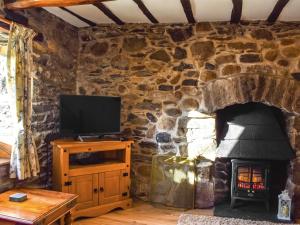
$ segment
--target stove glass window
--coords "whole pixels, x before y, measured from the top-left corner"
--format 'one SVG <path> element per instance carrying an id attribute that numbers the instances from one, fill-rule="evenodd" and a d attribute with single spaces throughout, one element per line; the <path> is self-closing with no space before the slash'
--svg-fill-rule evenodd
<path id="1" fill-rule="evenodd" d="M 237 172 L 237 186 L 239 189 L 254 190 L 265 190 L 264 170 L 265 169 L 259 168 L 261 167 L 243 166 L 239 166 Z"/>

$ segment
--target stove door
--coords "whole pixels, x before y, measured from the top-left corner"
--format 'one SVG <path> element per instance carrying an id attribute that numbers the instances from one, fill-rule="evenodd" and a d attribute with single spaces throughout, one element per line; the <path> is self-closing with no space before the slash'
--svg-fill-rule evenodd
<path id="1" fill-rule="evenodd" d="M 251 187 L 252 194 L 253 193 L 261 191 L 265 191 L 266 189 L 266 178 L 265 174 L 266 170 L 265 168 L 262 168 L 258 166 L 253 166 L 252 169 Z"/>
<path id="2" fill-rule="evenodd" d="M 251 189 L 251 170 L 252 170 L 251 166 L 238 166 L 237 169 L 237 188 L 242 191 L 246 191 L 246 192 Z"/>

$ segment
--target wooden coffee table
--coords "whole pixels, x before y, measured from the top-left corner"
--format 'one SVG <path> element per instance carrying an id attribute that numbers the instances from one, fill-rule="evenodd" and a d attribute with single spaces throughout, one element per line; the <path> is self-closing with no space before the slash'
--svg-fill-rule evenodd
<path id="1" fill-rule="evenodd" d="M 0 225 L 48 225 L 60 219 L 60 224 L 70 225 L 72 223 L 71 218 L 71 211 L 76 203 L 77 195 L 70 194 L 39 189 L 14 189 L 1 194 L 0 195 Z M 28 200 L 19 203 L 9 201 L 9 195 L 19 192 L 27 194 Z"/>

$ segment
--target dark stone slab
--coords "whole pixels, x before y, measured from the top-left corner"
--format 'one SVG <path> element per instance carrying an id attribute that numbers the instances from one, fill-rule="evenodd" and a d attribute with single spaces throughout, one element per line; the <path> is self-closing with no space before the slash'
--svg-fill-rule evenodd
<path id="1" fill-rule="evenodd" d="M 176 47 L 175 50 L 174 58 L 177 59 L 183 59 L 187 57 L 187 53 L 185 49 L 178 47 Z"/>
<path id="2" fill-rule="evenodd" d="M 300 81 L 300 72 L 296 72 L 298 73 L 292 73 L 291 75 L 295 80 Z"/>
<path id="3" fill-rule="evenodd" d="M 215 206 L 214 211 L 214 216 L 243 219 L 250 220 L 267 221 L 278 222 L 283 223 L 277 219 L 277 208 L 276 204 L 271 205 L 271 207 L 270 211 L 267 211 L 264 204 L 261 204 L 261 202 L 238 202 L 236 207 L 233 209 L 230 208 L 230 203 L 228 202 L 224 202 L 226 203 L 219 204 Z"/>
<path id="4" fill-rule="evenodd" d="M 191 37 L 193 35 L 193 31 L 192 27 L 187 27 L 189 28 L 185 28 L 181 29 L 182 28 L 169 29 L 168 32 L 169 33 L 171 37 L 174 42 L 179 42 L 184 41 Z"/>
<path id="5" fill-rule="evenodd" d="M 188 64 L 181 62 L 180 65 L 173 67 L 173 70 L 176 71 L 180 71 L 181 72 L 187 69 L 193 69 L 194 66 L 190 64 Z"/>
<path id="6" fill-rule="evenodd" d="M 260 55 L 256 54 L 245 54 L 240 56 L 240 61 L 244 63 L 250 63 L 261 62 L 261 58 Z"/>
<path id="7" fill-rule="evenodd" d="M 183 79 L 182 85 L 185 86 L 197 86 L 198 82 L 198 80 L 188 79 L 184 80 Z"/>
<path id="8" fill-rule="evenodd" d="M 159 88 L 159 90 L 164 91 L 169 91 L 173 90 L 173 86 L 169 85 L 160 85 Z"/>
<path id="9" fill-rule="evenodd" d="M 171 135 L 169 133 L 165 132 L 160 132 L 162 133 L 158 133 L 156 136 L 156 141 L 159 143 L 167 143 L 171 142 Z"/>
<path id="10" fill-rule="evenodd" d="M 149 120 L 154 123 L 158 121 L 157 120 L 156 115 L 155 117 L 152 113 L 148 112 L 147 111 L 146 115 Z"/>

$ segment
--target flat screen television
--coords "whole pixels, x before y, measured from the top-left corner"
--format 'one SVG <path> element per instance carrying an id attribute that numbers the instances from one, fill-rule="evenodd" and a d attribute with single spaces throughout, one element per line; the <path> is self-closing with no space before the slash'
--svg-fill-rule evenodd
<path id="1" fill-rule="evenodd" d="M 61 135 L 66 136 L 100 136 L 108 134 L 113 134 L 120 133 L 120 121 L 121 97 L 93 96 L 69 95 L 60 95 L 60 131 Z"/>

